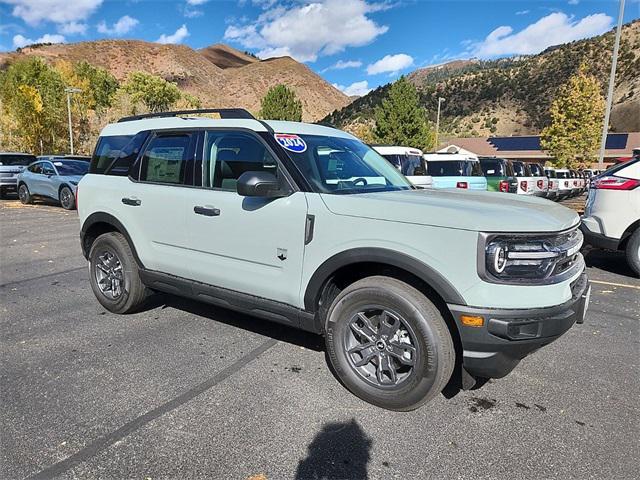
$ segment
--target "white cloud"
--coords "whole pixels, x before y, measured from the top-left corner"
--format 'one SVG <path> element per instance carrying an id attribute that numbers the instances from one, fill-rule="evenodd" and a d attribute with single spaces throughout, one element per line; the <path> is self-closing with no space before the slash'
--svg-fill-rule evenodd
<path id="1" fill-rule="evenodd" d="M 342 70 L 350 68 L 358 68 L 362 66 L 362 62 L 358 61 L 346 60 L 348 61 L 339 60 L 334 64 L 322 70 L 322 73 L 333 70 Z"/>
<path id="2" fill-rule="evenodd" d="M 18 34 L 13 37 L 13 48 L 15 49 L 24 47 L 28 45 L 40 43 L 65 43 L 65 37 L 61 35 L 57 34 L 45 34 L 38 39 L 34 40 L 27 38 L 22 35 Z"/>
<path id="3" fill-rule="evenodd" d="M 156 40 L 157 43 L 166 44 L 177 44 L 182 42 L 189 34 L 187 27 L 184 24 L 179 28 L 174 33 L 169 35 L 163 34 Z"/>
<path id="4" fill-rule="evenodd" d="M 194 6 L 198 6 L 206 3 L 210 0 L 186 0 L 186 3 L 189 5 Z"/>
<path id="5" fill-rule="evenodd" d="M 365 81 L 355 82 L 348 86 L 344 86 L 340 85 L 334 83 L 333 86 L 341 91 L 348 96 L 363 96 L 369 93 L 372 89 L 368 87 L 368 83 L 365 79 Z"/>
<path id="6" fill-rule="evenodd" d="M 50 21 L 56 23 L 66 23 L 87 19 L 103 2 L 103 0 L 3 0 L 3 2 L 14 6 L 11 14 L 22 19 L 28 24 L 33 26 L 38 24 L 43 21 Z"/>
<path id="7" fill-rule="evenodd" d="M 522 11 L 518 11 L 514 14 L 519 15 L 526 15 L 530 13 L 530 10 L 520 10 Z"/>
<path id="8" fill-rule="evenodd" d="M 370 75 L 374 75 L 382 73 L 389 73 L 394 74 L 413 65 L 414 61 L 412 57 L 406 54 L 397 54 L 393 55 L 387 55 L 374 63 L 367 66 L 367 73 Z"/>
<path id="9" fill-rule="evenodd" d="M 63 24 L 58 26 L 58 30 L 61 34 L 70 35 L 77 35 L 75 34 L 84 35 L 87 29 L 87 24 L 83 23 L 75 22 L 71 22 Z"/>
<path id="10" fill-rule="evenodd" d="M 492 31 L 482 42 L 472 44 L 468 53 L 480 58 L 489 58 L 503 55 L 516 54 L 533 54 L 538 53 L 550 46 L 557 45 L 605 33 L 612 28 L 613 20 L 610 16 L 602 13 L 589 15 L 580 20 L 576 20 L 572 17 L 560 12 L 554 12 L 542 18 L 515 34 L 511 26 L 501 26 Z"/>
<path id="11" fill-rule="evenodd" d="M 571 5 L 577 5 L 579 4 L 579 0 L 570 0 L 567 2 Z"/>
<path id="12" fill-rule="evenodd" d="M 267 2 L 268 7 L 254 22 L 247 24 L 231 25 L 226 29 L 224 38 L 229 41 L 237 42 L 246 48 L 259 49 L 258 56 L 265 58 L 272 56 L 289 55 L 300 61 L 315 61 L 319 56 L 336 54 L 348 47 L 362 46 L 368 44 L 387 31 L 389 27 L 379 25 L 366 15 L 379 7 L 362 0 L 314 0 L 305 0 L 305 4 L 279 4 Z"/>
<path id="13" fill-rule="evenodd" d="M 108 35 L 121 36 L 126 34 L 139 24 L 138 20 L 127 15 L 126 15 L 117 20 L 110 28 L 105 21 L 102 21 L 97 25 L 97 29 L 99 33 Z"/>

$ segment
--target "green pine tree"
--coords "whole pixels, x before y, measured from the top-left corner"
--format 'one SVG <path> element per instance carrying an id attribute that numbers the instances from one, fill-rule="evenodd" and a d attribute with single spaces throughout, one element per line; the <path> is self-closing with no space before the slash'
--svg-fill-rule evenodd
<path id="1" fill-rule="evenodd" d="M 374 134 L 377 140 L 382 143 L 419 148 L 426 150 L 433 149 L 434 137 L 426 118 L 425 112 L 420 105 L 417 89 L 404 77 L 402 77 L 392 85 L 387 96 L 375 110 L 375 124 Z"/>
<path id="2" fill-rule="evenodd" d="M 586 66 L 582 65 L 577 73 L 571 77 L 567 83 L 561 87 L 550 108 L 551 124 L 542 130 L 541 137 L 541 147 L 555 158 L 551 161 L 556 167 L 585 168 L 590 162 L 595 161 L 601 138 L 602 123 L 604 118 L 605 102 L 598 80 L 594 76 L 586 74 Z"/>
<path id="3" fill-rule="evenodd" d="M 285 85 L 279 84 L 269 89 L 262 101 L 259 116 L 264 119 L 275 120 L 302 121 L 302 103 L 298 100 L 294 91 Z"/>

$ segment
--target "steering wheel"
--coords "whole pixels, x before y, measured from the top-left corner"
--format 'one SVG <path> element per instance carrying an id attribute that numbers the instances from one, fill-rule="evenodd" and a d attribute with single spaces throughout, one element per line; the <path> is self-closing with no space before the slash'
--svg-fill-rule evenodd
<path id="1" fill-rule="evenodd" d="M 362 186 L 367 186 L 368 184 L 367 180 L 365 178 L 361 177 L 359 177 L 352 181 L 353 185 L 355 185 L 360 182 L 362 183 Z"/>

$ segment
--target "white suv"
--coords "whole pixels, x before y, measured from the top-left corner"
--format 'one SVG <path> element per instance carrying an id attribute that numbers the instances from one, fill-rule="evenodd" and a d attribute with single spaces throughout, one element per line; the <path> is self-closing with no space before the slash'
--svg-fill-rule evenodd
<path id="1" fill-rule="evenodd" d="M 178 118 L 175 112 L 127 118 L 102 129 L 88 175 L 81 180 L 77 193 L 83 254 L 89 261 L 91 286 L 99 302 L 111 312 L 126 313 L 142 307 L 152 289 L 185 296 L 325 335 L 329 360 L 344 385 L 363 399 L 387 409 L 412 410 L 439 393 L 450 382 L 470 389 L 478 378 L 503 377 L 524 357 L 554 340 L 583 319 L 590 290 L 580 249 L 582 242 L 577 213 L 546 200 L 484 192 L 417 189 L 385 159 L 351 134 L 323 126 L 290 122 L 256 120 L 245 110 L 204 110 L 218 113 L 222 118 Z"/>
<path id="2" fill-rule="evenodd" d="M 628 263 L 634 272 L 640 277 L 640 157 L 615 166 L 596 177 L 592 178 L 581 226 L 586 242 L 597 248 L 625 251 Z"/>
<path id="3" fill-rule="evenodd" d="M 373 149 L 386 159 L 393 165 L 415 185 L 424 188 L 429 188 L 433 187 L 433 178 L 427 172 L 427 166 L 421 150 L 414 148 L 398 146 L 380 145 L 371 145 Z"/>

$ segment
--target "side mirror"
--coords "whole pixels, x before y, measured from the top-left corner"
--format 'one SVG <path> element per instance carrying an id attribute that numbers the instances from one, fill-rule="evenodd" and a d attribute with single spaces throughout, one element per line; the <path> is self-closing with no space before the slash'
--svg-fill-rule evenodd
<path id="1" fill-rule="evenodd" d="M 237 181 L 237 193 L 242 196 L 251 197 L 268 197 L 272 198 L 285 196 L 287 192 L 283 192 L 280 188 L 280 185 L 275 175 L 269 172 L 263 171 L 249 171 L 241 174 Z"/>

